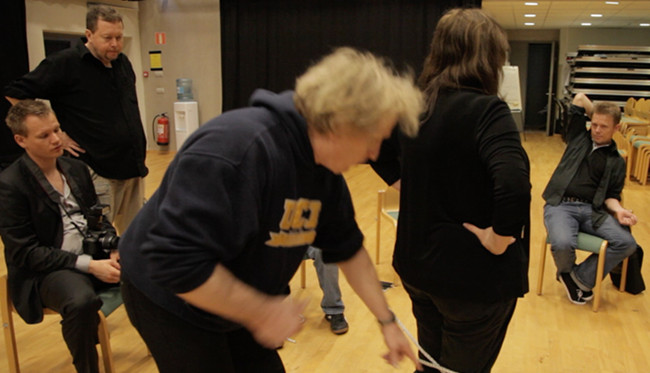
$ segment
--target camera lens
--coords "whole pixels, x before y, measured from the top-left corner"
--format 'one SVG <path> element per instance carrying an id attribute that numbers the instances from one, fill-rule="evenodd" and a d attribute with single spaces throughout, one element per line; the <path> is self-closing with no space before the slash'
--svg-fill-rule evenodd
<path id="1" fill-rule="evenodd" d="M 107 233 L 100 238 L 100 243 L 103 250 L 112 250 L 117 249 L 119 238 L 117 235 Z"/>

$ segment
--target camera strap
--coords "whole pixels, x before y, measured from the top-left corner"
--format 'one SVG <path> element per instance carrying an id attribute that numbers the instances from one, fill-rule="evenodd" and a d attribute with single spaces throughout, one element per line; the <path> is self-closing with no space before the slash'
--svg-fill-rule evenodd
<path id="1" fill-rule="evenodd" d="M 59 205 L 61 208 L 65 213 L 70 220 L 71 223 L 82 236 L 83 237 L 89 237 L 75 222 L 74 220 L 63 204 L 59 200 Z"/>

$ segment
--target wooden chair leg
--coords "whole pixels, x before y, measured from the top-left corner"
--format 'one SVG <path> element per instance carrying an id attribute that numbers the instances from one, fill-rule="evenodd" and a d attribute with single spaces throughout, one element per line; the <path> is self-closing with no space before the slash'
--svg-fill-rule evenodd
<path id="1" fill-rule="evenodd" d="M 0 310 L 2 318 L 2 324 L 4 331 L 4 335 L 6 354 L 10 373 L 20 373 L 17 346 L 15 336 L 15 332 L 12 313 L 12 307 L 7 289 L 7 277 L 3 275 L 0 279 L 0 289 L 2 289 L 2 293 L 0 297 Z"/>
<path id="2" fill-rule="evenodd" d="M 542 293 L 543 281 L 545 266 L 546 251 L 548 250 L 547 236 L 545 236 L 544 240 L 543 240 L 541 248 L 540 261 L 538 272 L 537 295 L 541 295 Z"/>
<path id="3" fill-rule="evenodd" d="M 100 320 L 98 327 L 98 336 L 100 344 L 101 352 L 105 370 L 106 373 L 114 373 L 115 371 L 114 363 L 110 343 L 110 337 L 107 323 L 106 319 L 104 315 L 100 310 L 98 313 Z"/>
<path id="4" fill-rule="evenodd" d="M 619 289 L 620 292 L 625 292 L 626 282 L 627 273 L 628 269 L 629 257 L 623 260 L 622 265 L 621 277 Z"/>
<path id="5" fill-rule="evenodd" d="M 592 311 L 596 312 L 598 311 L 600 303 L 602 288 L 602 282 L 603 278 L 604 268 L 606 253 L 608 242 L 604 240 L 600 248 L 598 256 L 597 270 L 594 289 L 593 288 L 594 296 Z"/>
<path id="6" fill-rule="evenodd" d="M 383 197 L 384 191 L 380 190 L 378 193 L 377 213 L 376 234 L 376 258 L 375 262 L 378 266 L 380 259 L 380 245 L 381 229 L 381 225 L 383 201 Z"/>
<path id="7" fill-rule="evenodd" d="M 301 279 L 301 288 L 304 289 L 305 289 L 306 285 L 306 262 L 307 261 L 303 260 L 300 266 L 301 275 L 300 273 Z"/>

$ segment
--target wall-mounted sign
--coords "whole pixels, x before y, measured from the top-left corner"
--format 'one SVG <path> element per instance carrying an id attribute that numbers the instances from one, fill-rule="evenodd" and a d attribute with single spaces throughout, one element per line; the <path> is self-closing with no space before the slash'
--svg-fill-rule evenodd
<path id="1" fill-rule="evenodd" d="M 150 61 L 150 70 L 155 71 L 159 71 L 163 70 L 162 66 L 161 55 L 161 51 L 157 50 L 159 51 L 149 51 Z"/>
<path id="2" fill-rule="evenodd" d="M 155 32 L 155 44 L 158 45 L 165 45 L 166 43 L 166 36 L 165 32 Z"/>

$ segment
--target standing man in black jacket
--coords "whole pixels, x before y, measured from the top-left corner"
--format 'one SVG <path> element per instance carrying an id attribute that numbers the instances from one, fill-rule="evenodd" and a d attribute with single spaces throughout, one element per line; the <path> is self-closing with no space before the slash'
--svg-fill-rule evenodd
<path id="1" fill-rule="evenodd" d="M 17 312 L 29 324 L 37 323 L 43 320 L 43 306 L 61 313 L 63 337 L 72 355 L 77 372 L 98 372 L 97 340 L 98 314 L 102 302 L 95 290 L 118 283 L 121 275 L 117 249 L 112 251 L 109 258 L 96 260 L 83 252 L 83 241 L 89 225 L 88 219 L 97 199 L 87 167 L 80 161 L 67 157 L 61 157 L 63 149 L 59 124 L 52 110 L 44 102 L 29 100 L 17 102 L 10 110 L 6 120 L 18 145 L 25 149 L 25 153 L 0 174 L 0 235 L 4 243 L 10 295 Z M 111 235 L 116 232 L 107 221 L 99 221 L 100 229 Z"/>
<path id="2" fill-rule="evenodd" d="M 554 260 L 558 270 L 557 276 L 566 289 L 569 300 L 575 304 L 582 305 L 593 298 L 592 288 L 595 284 L 598 256 L 594 254 L 578 265 L 574 264 L 576 260 L 575 250 L 579 230 L 608 240 L 609 246 L 606 252 L 604 275 L 633 253 L 637 245 L 629 230 L 623 227 L 636 224 L 637 218 L 632 212 L 622 207 L 620 201 L 626 173 L 626 166 L 612 138 L 615 131 L 619 130 L 621 114 L 619 107 L 609 102 L 601 102 L 594 105 L 584 93 L 578 93 L 574 98 L 569 111 L 570 120 L 567 133 L 567 147 L 543 194 L 546 204 L 544 208 L 544 219 Z M 586 117 L 591 118 L 591 128 L 586 130 Z"/>
<path id="3" fill-rule="evenodd" d="M 127 57 L 121 53 L 123 48 L 123 23 L 121 15 L 111 8 L 104 6 L 91 7 L 87 15 L 86 43 L 56 53 L 43 60 L 36 69 L 11 83 L 5 89 L 4 94 L 13 105 L 18 99 L 33 98 L 49 99 L 58 116 L 64 131 L 61 136 L 65 150 L 84 161 L 91 168 L 96 189 L 102 203 L 111 205 L 110 218 L 120 232 L 124 232 L 143 204 L 144 198 L 144 178 L 148 171 L 145 165 L 146 141 L 140 117 L 135 87 L 135 73 Z"/>

